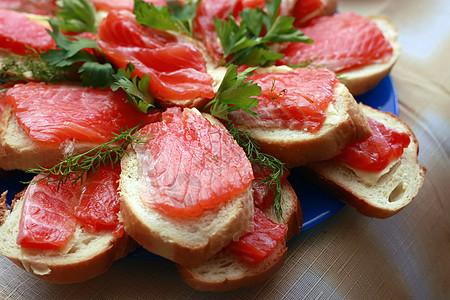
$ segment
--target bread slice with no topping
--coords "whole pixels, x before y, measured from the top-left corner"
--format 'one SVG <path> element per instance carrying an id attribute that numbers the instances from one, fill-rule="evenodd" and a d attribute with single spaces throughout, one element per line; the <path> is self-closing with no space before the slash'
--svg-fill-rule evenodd
<path id="1" fill-rule="evenodd" d="M 271 277 L 283 264 L 287 251 L 286 242 L 300 232 L 302 224 L 302 214 L 301 207 L 296 194 L 291 185 L 286 181 L 283 187 L 284 196 L 282 204 L 282 218 L 278 219 L 272 207 L 264 211 L 267 217 L 276 223 L 283 224 L 288 228 L 284 239 L 280 241 L 274 251 L 269 254 L 264 260 L 255 265 L 250 265 L 242 261 L 234 255 L 222 251 L 198 266 L 192 267 L 177 265 L 179 274 L 183 280 L 195 289 L 203 291 L 225 291 L 242 287 L 254 285 L 262 282 Z"/>
<path id="2" fill-rule="evenodd" d="M 395 214 L 405 207 L 418 193 L 425 179 L 426 169 L 422 166 L 418 164 L 418 155 L 419 147 L 417 139 L 409 126 L 393 114 L 380 111 L 365 105 L 362 107 L 367 116 L 371 117 L 391 128 L 407 133 L 410 138 L 410 143 L 400 158 L 391 165 L 389 169 L 375 177 L 361 172 L 356 172 L 344 164 L 331 160 L 309 164 L 307 166 L 314 178 L 324 190 L 344 201 L 361 213 L 369 217 L 386 218 Z"/>

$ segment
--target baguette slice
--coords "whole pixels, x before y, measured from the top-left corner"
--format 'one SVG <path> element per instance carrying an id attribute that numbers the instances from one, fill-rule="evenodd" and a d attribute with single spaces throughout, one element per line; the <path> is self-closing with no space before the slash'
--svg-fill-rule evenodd
<path id="1" fill-rule="evenodd" d="M 382 79 L 388 75 L 398 59 L 401 53 L 401 46 L 398 40 L 398 34 L 396 25 L 388 18 L 384 16 L 370 16 L 369 18 L 376 23 L 383 33 L 385 37 L 390 43 L 393 49 L 393 53 L 391 57 L 387 62 L 381 63 L 377 63 L 352 70 L 340 73 L 341 78 L 341 82 L 345 84 L 349 90 L 354 95 L 360 95 L 372 89 L 378 85 Z"/>
<path id="2" fill-rule="evenodd" d="M 74 151 L 80 153 L 91 149 L 98 144 L 74 142 L 69 141 L 58 146 L 43 146 L 31 139 L 23 128 L 19 124 L 13 112 L 13 108 L 7 104 L 0 119 L 0 168 L 4 170 L 16 170 L 14 169 L 25 170 L 34 168 L 38 165 L 45 167 L 51 167 L 57 163 L 63 158 L 65 154 L 70 153 Z"/>
<path id="3" fill-rule="evenodd" d="M 278 220 L 272 207 L 264 212 L 268 218 L 277 223 L 286 225 L 287 230 L 284 240 L 281 240 L 273 252 L 268 255 L 263 261 L 255 265 L 248 265 L 232 254 L 226 253 L 222 251 L 198 266 L 192 267 L 177 265 L 178 271 L 183 280 L 195 289 L 203 291 L 225 291 L 253 285 L 260 283 L 266 280 L 270 277 L 283 265 L 287 252 L 286 242 L 300 232 L 302 223 L 302 213 L 300 204 L 296 195 L 291 185 L 286 181 L 283 186 L 284 196 L 284 200 L 282 205 L 283 213 L 282 219 Z"/>
<path id="4" fill-rule="evenodd" d="M 307 167 L 315 179 L 324 190 L 344 201 L 362 214 L 371 217 L 382 218 L 386 218 L 395 214 L 405 207 L 418 193 L 425 179 L 426 169 L 418 164 L 418 153 L 419 147 L 417 139 L 409 126 L 394 115 L 390 113 L 382 112 L 368 106 L 363 105 L 364 112 L 370 117 L 374 118 L 389 127 L 406 133 L 409 135 L 411 142 L 402 155 L 391 167 L 388 171 L 377 180 L 361 174 L 357 175 L 355 171 L 343 164 L 331 160 L 327 161 L 308 164 Z"/>
<path id="5" fill-rule="evenodd" d="M 250 128 L 243 125 L 238 126 L 241 130 L 249 132 L 252 136 L 261 146 L 261 151 L 269 154 L 281 160 L 289 168 L 300 166 L 315 161 L 319 161 L 329 159 L 340 153 L 344 146 L 350 143 L 364 138 L 371 134 L 370 128 L 365 117 L 360 108 L 346 87 L 342 84 L 338 83 L 334 90 L 334 95 L 333 100 L 327 112 L 327 118 L 321 129 L 316 133 L 312 134 L 306 131 L 301 130 L 281 129 L 276 128 L 254 127 Z"/>
<path id="6" fill-rule="evenodd" d="M 34 275 L 42 279 L 58 283 L 73 283 L 87 280 L 106 272 L 114 261 L 125 256 L 135 248 L 136 244 L 126 233 L 120 238 L 113 237 L 110 231 L 106 231 L 98 233 L 89 233 L 79 226 L 77 228 L 73 236 L 67 245 L 61 248 L 54 250 L 43 250 L 28 248 L 23 248 L 16 243 L 16 239 L 19 231 L 19 224 L 23 202 L 21 198 L 24 193 L 19 193 L 14 200 L 11 212 L 6 207 L 6 194 L 4 192 L 0 201 L 2 209 L 0 216 L 4 216 L 0 229 L 0 252 L 17 265 Z"/>
<path id="7" fill-rule="evenodd" d="M 232 240 L 237 239 L 253 229 L 252 223 L 254 211 L 252 185 L 240 193 L 212 208 L 206 209 L 199 215 L 193 216 L 183 216 L 179 217 L 166 215 L 155 209 L 151 208 L 143 203 L 139 189 L 140 182 L 139 165 L 136 152 L 129 148 L 128 155 L 124 156 L 121 161 L 122 172 L 120 180 L 121 206 L 122 218 L 125 231 L 147 250 L 180 264 L 192 266 L 198 265 L 219 251 Z M 220 122 L 209 115 L 203 115 L 212 124 Z M 193 110 L 200 114 L 197 110 Z"/>

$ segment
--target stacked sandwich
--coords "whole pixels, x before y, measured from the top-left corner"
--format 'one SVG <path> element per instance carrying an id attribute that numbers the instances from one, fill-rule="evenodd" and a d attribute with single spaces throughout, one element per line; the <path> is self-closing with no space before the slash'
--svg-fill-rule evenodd
<path id="1" fill-rule="evenodd" d="M 304 168 L 328 191 L 369 217 L 385 218 L 397 213 L 415 197 L 424 181 L 425 169 L 417 163 L 418 142 L 410 128 L 395 116 L 357 103 L 353 96 L 368 91 L 389 73 L 400 53 L 395 26 L 384 17 L 365 17 L 350 13 L 335 13 L 336 1 L 225 1 L 219 4 L 211 0 L 185 4 L 161 1 L 135 1 L 133 13 L 126 4 L 119 8 L 97 1 L 91 1 L 105 11 L 94 33 L 77 32 L 63 21 L 70 7 L 85 7 L 87 12 L 95 9 L 90 2 L 78 0 L 65 0 L 65 13 L 49 26 L 38 17 L 0 9 L 0 47 L 6 49 L 2 64 L 12 66 L 7 54 L 28 55 L 29 46 L 41 52 L 41 64 L 65 72 L 59 82 L 41 78 L 37 69 L 29 69 L 18 77 L 10 69 L 3 72 L 6 92 L 0 95 L 3 102 L 0 124 L 0 167 L 4 170 L 39 170 L 30 185 L 7 206 L 6 192 L 2 194 L 0 221 L 0 252 L 25 270 L 45 280 L 63 283 L 84 281 L 105 272 L 115 260 L 125 256 L 138 245 L 177 264 L 181 278 L 196 289 L 211 291 L 228 290 L 263 282 L 283 264 L 287 251 L 286 242 L 300 232 L 302 223 L 301 203 L 287 179 L 288 168 Z M 45 42 L 18 33 L 35 30 L 49 39 Z M 96 81 L 85 82 L 95 72 Z M 81 76 L 74 76 L 74 67 Z"/>

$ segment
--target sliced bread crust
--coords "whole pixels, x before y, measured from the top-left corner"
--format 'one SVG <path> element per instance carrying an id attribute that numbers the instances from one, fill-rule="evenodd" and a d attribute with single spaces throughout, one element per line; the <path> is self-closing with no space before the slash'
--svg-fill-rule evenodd
<path id="1" fill-rule="evenodd" d="M 382 218 L 386 218 L 395 214 L 405 207 L 418 193 L 425 179 L 426 169 L 418 163 L 418 155 L 419 147 L 417 139 L 409 126 L 394 115 L 390 113 L 382 112 L 368 106 L 363 105 L 364 112 L 370 117 L 374 118 L 389 127 L 407 133 L 410 138 L 410 143 L 402 155 L 391 167 L 387 173 L 383 175 L 377 180 L 370 180 L 357 174 L 351 169 L 345 165 L 331 160 L 309 164 L 307 166 L 313 177 L 324 190 L 344 201 L 351 206 L 364 215 L 371 217 Z"/>
<path id="2" fill-rule="evenodd" d="M 283 265 L 287 252 L 286 242 L 300 232 L 303 221 L 301 207 L 296 194 L 291 185 L 287 182 L 283 185 L 284 197 L 282 207 L 283 214 L 280 220 L 276 217 L 273 207 L 271 207 L 264 212 L 268 218 L 277 223 L 285 225 L 288 229 L 284 239 L 279 242 L 275 250 L 271 253 L 261 262 L 255 265 L 251 265 L 247 264 L 231 254 L 222 251 L 198 266 L 192 267 L 177 265 L 178 271 L 183 280 L 195 289 L 203 291 L 225 291 L 247 286 L 258 284 L 268 279 Z"/>
<path id="3" fill-rule="evenodd" d="M 98 233 L 90 233 L 78 226 L 73 236 L 67 245 L 55 250 L 44 250 L 28 248 L 23 248 L 16 243 L 16 239 L 19 231 L 19 224 L 23 202 L 21 198 L 22 193 L 16 197 L 12 211 L 3 209 L 4 221 L 0 227 L 0 253 L 5 256 L 17 265 L 34 275 L 42 279 L 58 283 L 72 283 L 85 281 L 106 272 L 114 261 L 125 256 L 136 247 L 135 242 L 125 233 L 121 238 L 117 238 L 111 235 L 111 231 L 106 231 Z M 5 192 L 2 196 L 2 202 L 7 201 Z"/>
<path id="4" fill-rule="evenodd" d="M 398 35 L 397 28 L 393 22 L 388 18 L 384 16 L 370 16 L 369 18 L 376 23 L 383 33 L 385 37 L 390 43 L 393 48 L 393 53 L 391 57 L 387 62 L 381 63 L 377 63 L 352 70 L 340 73 L 341 78 L 341 82 L 345 84 L 349 90 L 354 95 L 360 95 L 372 89 L 378 85 L 382 79 L 388 75 L 398 59 L 401 53 L 401 46 L 398 40 Z"/>
<path id="5" fill-rule="evenodd" d="M 344 146 L 350 143 L 366 137 L 371 134 L 371 132 L 365 116 L 351 94 L 343 84 L 338 83 L 334 90 L 333 100 L 327 114 L 327 118 L 321 129 L 316 133 L 312 134 L 302 130 L 298 130 L 270 128 L 249 128 L 244 125 L 238 125 L 239 129 L 249 132 L 252 136 L 261 146 L 261 151 L 269 154 L 279 159 L 286 164 L 288 168 L 304 165 L 310 162 L 329 159 L 340 153 Z"/>
<path id="6" fill-rule="evenodd" d="M 121 162 L 122 172 L 120 180 L 121 210 L 125 231 L 147 250 L 181 264 L 186 265 L 198 265 L 216 253 L 232 240 L 238 239 L 239 237 L 252 230 L 253 208 L 253 198 L 251 186 L 240 194 L 222 203 L 214 208 L 205 210 L 201 215 L 189 217 L 173 217 L 165 215 L 145 205 L 141 200 L 139 189 L 138 160 L 135 152 L 130 149 L 129 154 L 123 158 Z"/>

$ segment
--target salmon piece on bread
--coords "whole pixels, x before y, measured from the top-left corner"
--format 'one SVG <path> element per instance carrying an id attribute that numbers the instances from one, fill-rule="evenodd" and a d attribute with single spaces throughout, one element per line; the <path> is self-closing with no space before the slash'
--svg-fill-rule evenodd
<path id="1" fill-rule="evenodd" d="M 267 76 L 258 77 L 254 80 L 262 86 L 260 104 L 253 110 L 259 114 L 257 119 L 237 111 L 230 114 L 230 118 L 240 130 L 249 132 L 252 136 L 261 146 L 261 151 L 269 154 L 281 160 L 289 168 L 300 166 L 315 161 L 326 160 L 340 153 L 343 147 L 348 144 L 366 137 L 371 133 L 367 120 L 356 101 L 345 86 L 337 81 L 335 74 L 324 68 L 306 68 L 292 69 L 283 67 L 265 69 L 262 74 Z"/>
<path id="2" fill-rule="evenodd" d="M 289 240 L 300 232 L 302 223 L 302 212 L 300 204 L 296 194 L 289 182 L 286 180 L 282 187 L 283 191 L 282 212 L 281 218 L 277 218 L 273 207 L 266 208 L 263 212 L 269 219 L 276 223 L 285 225 L 287 230 L 283 239 L 277 244 L 275 249 L 261 261 L 255 264 L 249 264 L 230 252 L 222 251 L 198 266 L 192 267 L 177 264 L 179 274 L 183 280 L 195 289 L 203 291 L 224 291 L 249 286 L 263 282 L 272 276 L 283 265 L 287 252 L 286 244 Z"/>
<path id="3" fill-rule="evenodd" d="M 12 211 L 6 208 L 6 191 L 2 196 L 1 202 L 2 217 L 0 229 L 0 253 L 25 270 L 38 277 L 45 280 L 60 283 L 72 283 L 85 281 L 106 272 L 114 261 L 125 256 L 136 248 L 136 243 L 124 232 L 116 216 L 112 223 L 104 222 L 105 214 L 110 220 L 113 213 L 110 206 L 103 212 L 104 207 L 88 207 L 82 202 L 83 197 L 89 201 L 100 202 L 118 206 L 117 184 L 110 185 L 110 181 L 103 181 L 103 178 L 96 184 L 93 193 L 84 193 L 82 186 L 72 186 L 65 188 L 55 189 L 56 183 L 49 186 L 43 181 L 30 185 L 22 192 L 17 194 L 11 205 Z M 93 224 L 97 222 L 92 216 L 101 216 L 104 212 L 102 224 L 99 228 L 90 228 L 85 226 L 86 222 Z M 77 209 L 83 207 L 83 218 L 76 216 Z M 69 200 L 73 205 L 64 200 L 68 193 L 75 198 Z M 103 187 L 98 185 L 108 185 Z"/>
<path id="4" fill-rule="evenodd" d="M 380 172 L 361 171 L 336 160 L 330 160 L 308 164 L 307 169 L 319 185 L 325 190 L 353 207 L 359 212 L 369 217 L 386 218 L 397 213 L 413 200 L 419 191 L 424 181 L 426 169 L 418 163 L 418 156 L 419 147 L 417 139 L 409 126 L 393 114 L 380 111 L 368 106 L 362 105 L 364 113 L 369 117 L 373 118 L 388 127 L 407 134 L 410 140 L 409 145 L 403 150 L 403 154 Z"/>
<path id="5" fill-rule="evenodd" d="M 149 141 L 141 145 L 133 145 L 134 150 L 130 148 L 129 155 L 124 156 L 121 162 L 122 172 L 120 180 L 121 210 L 125 230 L 141 245 L 149 251 L 184 265 L 197 265 L 213 255 L 231 241 L 252 230 L 253 210 L 253 201 L 251 183 L 253 176 L 251 165 L 244 152 L 221 125 L 213 125 L 195 109 L 187 109 L 171 108 L 166 111 L 161 122 L 152 124 L 143 129 L 145 134 L 149 133 Z M 168 138 L 171 142 L 165 142 Z"/>

